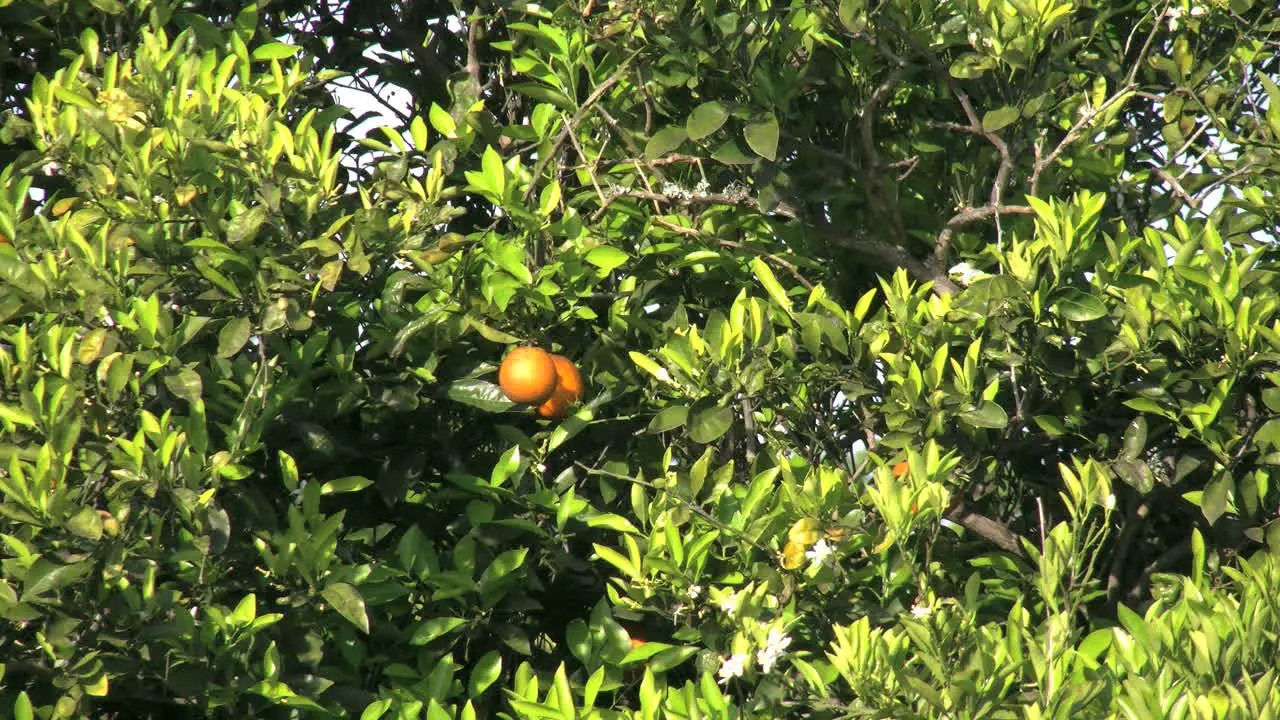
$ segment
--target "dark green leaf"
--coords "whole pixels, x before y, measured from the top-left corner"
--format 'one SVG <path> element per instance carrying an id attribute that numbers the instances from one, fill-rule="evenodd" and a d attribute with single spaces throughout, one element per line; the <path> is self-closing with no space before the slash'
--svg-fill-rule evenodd
<path id="1" fill-rule="evenodd" d="M 1147 437 L 1147 423 L 1145 415 L 1139 415 L 1131 421 L 1127 427 L 1123 437 L 1123 443 L 1122 458 L 1132 460 L 1138 458 L 1145 448 Z"/>
<path id="2" fill-rule="evenodd" d="M 252 323 L 247 317 L 231 318 L 222 328 L 219 333 L 218 340 L 217 357 L 224 358 L 229 358 L 235 355 L 245 345 L 249 338 L 252 330 Z"/>
<path id="3" fill-rule="evenodd" d="M 1008 417 L 1002 406 L 990 401 L 983 401 L 979 405 L 973 406 L 959 413 L 959 417 L 967 423 L 975 427 L 997 429 L 1005 427 L 1008 423 Z"/>
<path id="4" fill-rule="evenodd" d="M 343 617 L 365 633 L 369 633 L 369 623 L 364 600 L 359 591 L 355 586 L 345 582 L 335 582 L 326 586 L 322 592 L 324 599 Z"/>
<path id="5" fill-rule="evenodd" d="M 1075 288 L 1068 288 L 1060 293 L 1052 308 L 1056 313 L 1071 321 L 1078 322 L 1092 321 L 1107 315 L 1107 307 L 1095 296 Z"/>
<path id="6" fill-rule="evenodd" d="M 467 378 L 450 383 L 446 395 L 451 399 L 490 412 L 500 412 L 508 410 L 516 405 L 507 398 L 498 385 L 487 381 L 473 378 Z"/>
<path id="7" fill-rule="evenodd" d="M 688 423 L 690 439 L 698 443 L 711 443 L 723 436 L 732 425 L 734 418 L 732 408 L 714 405 L 692 412 Z"/>
<path id="8" fill-rule="evenodd" d="M 23 589 L 22 600 L 32 599 L 74 583 L 80 580 L 93 569 L 94 563 L 86 560 L 69 564 L 63 564 L 52 562 L 44 558 L 38 558 L 27 572 Z"/>
<path id="9" fill-rule="evenodd" d="M 756 158 L 745 153 L 738 144 L 736 140 L 730 139 L 720 146 L 712 155 L 712 159 L 725 164 L 730 165 L 750 164 L 756 161 Z"/>
<path id="10" fill-rule="evenodd" d="M 983 129 L 989 132 L 995 132 L 1005 127 L 1014 121 L 1019 118 L 1020 113 L 1017 108 L 1010 106 L 1005 106 L 998 109 L 986 112 L 983 116 L 982 122 Z"/>
<path id="11" fill-rule="evenodd" d="M 654 416 L 648 427 L 649 432 L 659 433 L 669 431 L 684 426 L 689 414 L 689 406 L 678 405 L 665 408 Z"/>

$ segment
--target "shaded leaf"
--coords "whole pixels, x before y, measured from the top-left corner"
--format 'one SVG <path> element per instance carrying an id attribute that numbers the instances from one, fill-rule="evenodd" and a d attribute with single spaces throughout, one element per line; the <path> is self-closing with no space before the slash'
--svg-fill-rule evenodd
<path id="1" fill-rule="evenodd" d="M 759 155 L 771 161 L 776 159 L 776 154 L 779 138 L 779 124 L 777 118 L 770 113 L 765 119 L 748 125 L 744 128 L 744 136 L 748 145 Z"/>
<path id="2" fill-rule="evenodd" d="M 716 405 L 703 409 L 692 413 L 688 423 L 690 439 L 698 443 L 708 443 L 713 442 L 725 434 L 731 426 L 734 418 L 732 408 Z"/>
<path id="3" fill-rule="evenodd" d="M 327 585 L 322 592 L 322 596 L 339 614 L 366 634 L 369 632 L 369 622 L 363 597 L 355 586 L 345 582 L 337 582 Z"/>
<path id="4" fill-rule="evenodd" d="M 687 131 L 684 127 L 676 126 L 669 126 L 657 131 L 647 142 L 644 151 L 647 159 L 654 160 L 678 149 L 689 136 Z"/>
<path id="5" fill-rule="evenodd" d="M 1060 293 L 1057 300 L 1052 307 L 1055 312 L 1067 319 L 1076 322 L 1083 322 L 1095 320 L 1108 314 L 1106 306 L 1095 296 L 1075 288 L 1068 288 Z"/>
<path id="6" fill-rule="evenodd" d="M 990 401 L 984 401 L 979 404 L 971 407 L 959 413 L 959 417 L 967 423 L 973 426 L 982 428 L 999 429 L 1005 427 L 1008 423 L 1008 417 L 1002 406 Z"/>
<path id="7" fill-rule="evenodd" d="M 1017 108 L 1010 106 L 1005 106 L 998 109 L 986 112 L 983 116 L 982 122 L 983 129 L 989 132 L 995 132 L 1005 127 L 1014 121 L 1019 118 L 1020 113 Z"/>
<path id="8" fill-rule="evenodd" d="M 247 317 L 237 317 L 228 321 L 219 332 L 218 339 L 217 358 L 228 358 L 236 354 L 248 342 L 252 329 L 252 323 Z"/>
<path id="9" fill-rule="evenodd" d="M 455 381 L 448 386 L 447 395 L 450 399 L 490 412 L 499 412 L 508 410 L 515 405 L 506 396 L 498 385 L 487 381 L 473 378 L 468 378 Z"/>
<path id="10" fill-rule="evenodd" d="M 722 104 L 717 101 L 709 101 L 700 105 L 691 112 L 686 121 L 686 128 L 690 139 L 699 140 L 708 136 L 717 131 L 727 119 L 729 114 Z"/>

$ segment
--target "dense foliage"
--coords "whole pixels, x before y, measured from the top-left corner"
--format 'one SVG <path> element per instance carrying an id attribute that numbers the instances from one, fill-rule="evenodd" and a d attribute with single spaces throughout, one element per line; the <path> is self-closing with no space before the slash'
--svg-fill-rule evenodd
<path id="1" fill-rule="evenodd" d="M 0 104 L 0 236 L 0 714 L 21 718 L 299 717 L 404 718 L 1274 718 L 1280 703 L 1280 487 L 1280 300 L 1275 233 L 1280 173 L 1280 26 L 1269 3 L 1028 0 L 662 1 L 274 3 L 0 0 Z M 562 422 L 509 403 L 494 383 L 503 354 L 526 342 L 572 358 L 587 379 L 588 401 Z M 333 98 L 336 86 L 383 103 L 395 127 L 374 127 Z"/>

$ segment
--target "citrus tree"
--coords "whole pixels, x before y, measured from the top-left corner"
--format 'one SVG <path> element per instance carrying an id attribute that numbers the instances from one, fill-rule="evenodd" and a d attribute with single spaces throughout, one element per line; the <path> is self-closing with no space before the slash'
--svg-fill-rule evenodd
<path id="1" fill-rule="evenodd" d="M 1280 490 L 1269 485 L 1280 456 L 1280 362 L 1275 238 L 1280 132 L 1276 20 L 1266 2 L 1201 2 L 675 2 L 263 4 L 10 0 L 0 15 L 21 41 L 0 55 L 0 95 L 22 102 L 4 116 L 0 207 L 0 709 L 16 718 L 257 717 L 444 718 L 1274 718 L 1280 630 Z M 554 386 L 502 360 L 543 354 L 556 355 Z M 368 95 L 356 111 L 335 101 L 336 87 Z M 368 105 L 386 101 L 384 126 L 368 123 Z"/>

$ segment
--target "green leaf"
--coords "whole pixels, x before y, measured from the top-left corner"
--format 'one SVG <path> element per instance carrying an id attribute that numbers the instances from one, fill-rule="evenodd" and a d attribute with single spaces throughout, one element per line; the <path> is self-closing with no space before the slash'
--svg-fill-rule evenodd
<path id="1" fill-rule="evenodd" d="M 775 160 L 779 137 L 779 124 L 777 119 L 774 115 L 770 114 L 764 119 L 747 125 L 744 129 L 744 136 L 747 143 L 757 154 L 771 161 Z"/>
<path id="2" fill-rule="evenodd" d="M 982 121 L 982 125 L 983 129 L 989 132 L 995 132 L 1005 127 L 1017 119 L 1021 113 L 1017 108 L 1010 106 L 1005 106 L 998 109 L 986 112 L 983 116 Z"/>
<path id="3" fill-rule="evenodd" d="M 713 442 L 725 434 L 732 425 L 734 418 L 732 408 L 716 405 L 704 409 L 693 412 L 688 424 L 690 439 L 695 442 L 704 444 Z"/>
<path id="4" fill-rule="evenodd" d="M 285 59 L 295 56 L 298 52 L 300 48 L 279 42 L 273 42 L 255 48 L 252 53 L 252 60 L 257 61 L 265 61 Z"/>
<path id="5" fill-rule="evenodd" d="M 321 489 L 321 495 L 327 495 L 353 492 L 357 492 L 366 488 L 373 484 L 372 480 L 361 476 L 347 476 L 324 483 Z"/>
<path id="6" fill-rule="evenodd" d="M 472 406 L 490 412 L 502 412 L 510 409 L 516 405 L 508 399 L 497 384 L 474 378 L 468 378 L 455 381 L 448 386 L 447 395 L 451 400 Z"/>
<path id="7" fill-rule="evenodd" d="M 1228 476 L 1224 474 L 1214 479 L 1205 489 L 1200 502 L 1201 510 L 1210 526 L 1214 525 L 1217 521 L 1226 511 L 1229 493 L 1233 484 Z"/>
<path id="8" fill-rule="evenodd" d="M 482 574 L 478 582 L 482 589 L 491 586 L 520 568 L 523 564 L 529 548 L 518 548 L 501 553 L 491 562 Z"/>
<path id="9" fill-rule="evenodd" d="M 1008 417 L 1002 406 L 990 401 L 983 401 L 979 404 L 971 407 L 959 413 L 959 417 L 967 423 L 975 427 L 994 429 L 1004 428 L 1008 423 Z"/>
<path id="10" fill-rule="evenodd" d="M 368 704 L 361 714 L 359 720 L 379 720 L 392 707 L 394 700 L 391 698 L 384 698 Z"/>
<path id="11" fill-rule="evenodd" d="M 665 408 L 654 416 L 648 427 L 648 431 L 652 433 L 666 432 L 684 426 L 689 415 L 689 407 L 684 405 L 678 405 Z"/>
<path id="12" fill-rule="evenodd" d="M 321 593 L 323 598 L 343 617 L 365 633 L 369 634 L 369 622 L 366 611 L 365 601 L 356 587 L 346 582 L 335 582 L 326 586 Z"/>
<path id="13" fill-rule="evenodd" d="M 636 580 L 640 574 L 640 570 L 628 558 L 612 548 L 598 544 L 593 544 L 593 548 L 598 556 L 621 571 L 628 577 Z"/>
<path id="14" fill-rule="evenodd" d="M 1056 417 L 1047 415 L 1036 415 L 1033 419 L 1036 424 L 1045 432 L 1051 436 L 1056 437 L 1066 433 L 1067 429 L 1064 422 L 1060 419 Z"/>
<path id="15" fill-rule="evenodd" d="M 1054 312 L 1073 322 L 1085 322 L 1095 320 L 1108 314 L 1107 308 L 1096 296 L 1075 288 L 1067 288 L 1058 294 L 1058 298 L 1052 307 Z"/>
<path id="16" fill-rule="evenodd" d="M 6 404 L 0 403 L 0 419 L 6 420 L 16 425 L 20 425 L 30 427 L 34 427 L 36 423 L 34 418 L 24 410 L 20 408 Z"/>
<path id="17" fill-rule="evenodd" d="M 786 292 L 776 278 L 770 267 L 759 257 L 754 257 L 751 262 L 751 267 L 756 277 L 761 283 L 775 304 L 788 313 L 792 313 L 792 303 Z"/>
<path id="18" fill-rule="evenodd" d="M 247 342 L 251 334 L 252 324 L 248 318 L 242 317 L 229 319 L 219 332 L 216 356 L 220 358 L 230 358 L 240 351 Z"/>
<path id="19" fill-rule="evenodd" d="M 724 164 L 731 165 L 735 165 L 750 164 L 755 162 L 756 158 L 745 153 L 734 139 L 730 139 L 720 146 L 712 155 L 712 159 Z"/>
<path id="20" fill-rule="evenodd" d="M 484 177 L 488 187 L 499 198 L 504 196 L 506 184 L 505 168 L 499 155 L 492 146 L 487 146 L 482 156 L 481 163 Z"/>
<path id="21" fill-rule="evenodd" d="M 691 112 L 686 121 L 686 127 L 689 138 L 696 141 L 706 137 L 717 131 L 725 122 L 730 114 L 719 101 L 709 101 L 700 105 Z"/>
<path id="22" fill-rule="evenodd" d="M 255 239 L 260 229 L 267 219 L 267 210 L 261 206 L 255 206 L 231 219 L 227 226 L 226 239 L 229 244 L 234 245 L 250 242 Z"/>
<path id="23" fill-rule="evenodd" d="M 644 151 L 646 157 L 652 161 L 678 149 L 689 137 L 686 128 L 678 126 L 668 126 L 656 132 L 647 142 Z"/>
<path id="24" fill-rule="evenodd" d="M 491 650 L 480 658 L 473 667 L 468 684 L 468 696 L 473 699 L 479 696 L 500 677 L 502 666 L 502 656 L 497 650 Z"/>
<path id="25" fill-rule="evenodd" d="M 428 119 L 432 127 L 436 129 L 440 134 L 446 137 L 453 137 L 457 126 L 451 115 L 437 104 L 433 102 L 428 112 Z"/>
<path id="26" fill-rule="evenodd" d="M 34 716 L 32 704 L 26 692 L 22 691 L 18 695 L 13 707 L 14 720 L 34 720 Z"/>
<path id="27" fill-rule="evenodd" d="M 22 596 L 23 601 L 43 595 L 79 581 L 93 569 L 93 561 L 82 561 L 65 565 L 52 562 L 44 558 L 37 558 L 26 574 Z"/>
<path id="28" fill-rule="evenodd" d="M 410 645 L 420 646 L 427 644 L 465 624 L 466 621 L 460 618 L 447 616 L 433 618 L 423 622 L 410 634 L 409 641 Z"/>
<path id="29" fill-rule="evenodd" d="M 626 263 L 630 258 L 628 254 L 617 248 L 610 246 L 598 246 L 588 251 L 584 257 L 587 262 L 603 270 L 606 274 Z"/>

